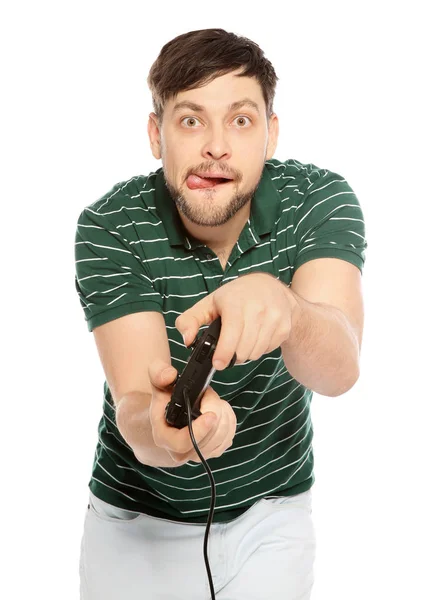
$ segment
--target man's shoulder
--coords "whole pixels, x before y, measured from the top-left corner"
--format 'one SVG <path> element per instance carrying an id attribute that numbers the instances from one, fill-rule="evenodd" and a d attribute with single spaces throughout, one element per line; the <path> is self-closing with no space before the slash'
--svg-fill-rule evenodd
<path id="1" fill-rule="evenodd" d="M 266 160 L 266 166 L 275 187 L 280 193 L 280 197 L 285 202 L 287 211 L 290 204 L 299 214 L 311 209 L 314 203 L 328 202 L 326 206 L 330 207 L 343 200 L 342 196 L 346 194 L 354 196 L 350 200 L 358 204 L 354 191 L 347 180 L 337 171 L 319 167 L 312 163 L 303 163 L 294 159 L 282 161 L 276 159 Z"/>
<path id="2" fill-rule="evenodd" d="M 159 170 L 148 174 L 137 175 L 125 180 L 117 182 L 105 193 L 95 200 L 85 206 L 78 217 L 78 225 L 83 224 L 90 227 L 101 227 L 105 229 L 115 229 L 136 222 L 147 222 L 151 220 L 150 214 L 155 210 L 155 194 L 156 180 Z"/>
<path id="3" fill-rule="evenodd" d="M 288 187 L 294 188 L 296 186 L 303 194 L 319 179 L 326 177 L 331 172 L 312 163 L 304 163 L 294 159 L 281 160 L 273 158 L 266 161 L 265 165 L 274 185 L 278 191 L 282 191 Z"/>
<path id="4" fill-rule="evenodd" d="M 145 205 L 147 199 L 154 198 L 155 190 L 155 184 L 157 172 L 152 172 L 147 175 L 143 174 L 137 175 L 125 180 L 116 183 L 105 193 L 97 199 L 85 206 L 85 210 L 90 210 L 99 215 L 108 216 L 121 211 L 123 207 L 133 208 L 138 206 Z"/>

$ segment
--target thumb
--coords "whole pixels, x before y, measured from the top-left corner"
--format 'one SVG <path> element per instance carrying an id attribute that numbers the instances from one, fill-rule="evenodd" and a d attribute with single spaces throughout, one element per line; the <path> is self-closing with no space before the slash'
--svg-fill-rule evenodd
<path id="1" fill-rule="evenodd" d="M 169 363 L 161 360 L 156 360 L 153 364 L 149 366 L 149 375 L 151 383 L 155 386 L 159 388 L 165 388 L 172 384 L 175 380 L 178 374 L 177 370 Z"/>

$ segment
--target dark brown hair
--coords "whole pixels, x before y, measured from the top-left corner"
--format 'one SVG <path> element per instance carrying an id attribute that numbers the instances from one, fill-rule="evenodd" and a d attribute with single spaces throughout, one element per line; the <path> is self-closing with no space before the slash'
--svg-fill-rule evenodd
<path id="1" fill-rule="evenodd" d="M 147 81 L 152 97 L 154 111 L 159 120 L 159 127 L 162 123 L 165 104 L 170 98 L 174 98 L 180 92 L 206 85 L 217 77 L 242 68 L 244 70 L 237 76 L 255 77 L 261 87 L 266 107 L 267 121 L 272 114 L 276 85 L 278 78 L 270 61 L 264 57 L 264 53 L 258 45 L 249 39 L 221 29 L 203 29 L 182 34 L 165 44 L 150 70 Z"/>

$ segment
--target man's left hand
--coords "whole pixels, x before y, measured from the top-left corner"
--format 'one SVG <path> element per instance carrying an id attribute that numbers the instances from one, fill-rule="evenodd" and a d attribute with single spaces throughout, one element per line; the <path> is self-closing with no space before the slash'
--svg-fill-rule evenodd
<path id="1" fill-rule="evenodd" d="M 240 364 L 250 360 L 255 360 L 281 346 L 289 337 L 299 305 L 295 294 L 284 284 L 268 273 L 258 272 L 243 276 L 222 286 L 201 300 L 177 318 L 175 324 L 183 336 L 185 345 L 189 346 L 195 338 L 200 327 L 211 322 L 220 316 L 222 321 L 221 334 L 213 358 L 213 365 L 218 371 L 226 368 L 235 352 L 237 356 L 236 364 Z"/>

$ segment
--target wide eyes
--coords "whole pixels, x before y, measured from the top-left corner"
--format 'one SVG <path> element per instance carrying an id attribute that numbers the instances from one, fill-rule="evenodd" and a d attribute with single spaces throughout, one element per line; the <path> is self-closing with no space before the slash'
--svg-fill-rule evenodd
<path id="1" fill-rule="evenodd" d="M 252 122 L 250 118 L 246 116 L 240 116 L 236 117 L 234 121 L 238 122 L 240 128 L 244 128 L 248 127 L 247 123 L 251 123 Z M 201 122 L 195 117 L 186 117 L 181 120 L 181 123 L 185 123 L 187 122 L 192 124 L 190 125 L 185 125 L 185 128 L 196 128 L 194 124 Z"/>

